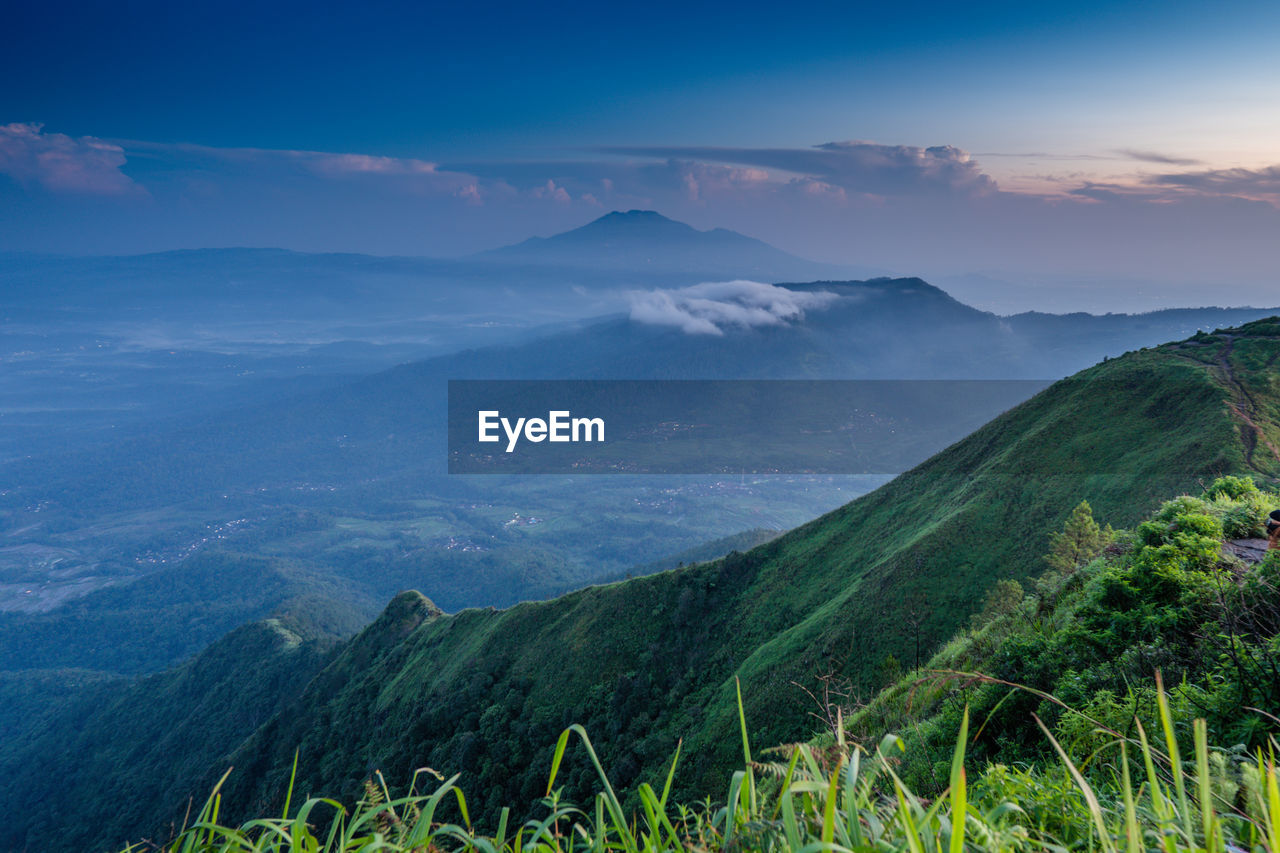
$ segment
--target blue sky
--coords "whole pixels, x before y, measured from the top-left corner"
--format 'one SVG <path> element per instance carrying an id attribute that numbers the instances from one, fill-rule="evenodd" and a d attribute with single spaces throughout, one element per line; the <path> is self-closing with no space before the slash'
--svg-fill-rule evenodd
<path id="1" fill-rule="evenodd" d="M 0 250 L 131 252 L 197 246 L 260 245 L 408 254 L 455 254 L 573 226 L 613 208 L 651 207 L 703 227 L 732 226 L 802 254 L 899 270 L 1256 279 L 1274 267 L 1280 189 L 1280 4 L 1268 3 L 768 3 L 277 3 L 25 2 L 7 4 L 0 51 Z"/>
<path id="2" fill-rule="evenodd" d="M 1031 139 L 1023 121 L 1038 118 L 1059 126 L 1091 115 L 1112 120 L 1141 101 L 1162 114 L 1202 85 L 1210 93 L 1247 83 L 1246 74 L 1275 69 L 1280 9 L 1268 3 L 917 3 L 913 4 L 469 3 L 375 2 L 343 5 L 284 1 L 269 3 L 11 2 L 5 34 L 3 107 L 11 120 L 37 121 L 74 135 L 239 147 L 328 150 L 430 157 L 534 155 L 581 145 L 638 144 L 794 145 L 809 139 L 875 138 L 881 142 L 927 142 L 905 137 L 934 134 L 936 144 Z M 1080 141 L 1101 136 L 1098 128 L 1081 128 Z M 1274 79 L 1250 87 L 1264 94 Z"/>

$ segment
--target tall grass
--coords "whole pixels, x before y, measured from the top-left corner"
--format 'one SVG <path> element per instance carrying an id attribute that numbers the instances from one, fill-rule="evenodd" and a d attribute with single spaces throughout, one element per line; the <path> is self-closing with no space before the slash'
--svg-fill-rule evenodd
<path id="1" fill-rule="evenodd" d="M 890 734 L 871 751 L 838 735 L 831 746 L 796 744 L 767 751 L 779 760 L 756 760 L 742 719 L 743 768 L 731 774 L 723 803 L 676 804 L 669 801 L 681 749 L 673 757 L 660 792 L 645 782 L 634 793 L 638 807 L 628 811 L 610 781 L 584 728 L 571 725 L 557 742 L 546 789 L 545 816 L 511 828 L 509 808 L 502 811 L 496 829 L 485 835 L 473 827 L 458 776 L 437 779 L 432 793 L 415 793 L 416 783 L 433 771 L 420 771 L 406 796 L 393 798 L 380 776 L 366 786 L 366 795 L 352 810 L 331 799 L 310 798 L 293 813 L 290 796 L 280 817 L 257 819 L 232 828 L 219 822 L 222 800 L 217 788 L 194 821 L 167 844 L 134 844 L 126 852 L 202 853 L 391 851 L 398 853 L 621 853 L 767 851 L 781 853 L 1024 851 L 1078 850 L 1111 853 L 1220 851 L 1280 853 L 1280 784 L 1275 745 L 1234 766 L 1208 744 L 1204 720 L 1194 723 L 1194 756 L 1183 762 L 1162 684 L 1158 687 L 1161 743 L 1155 744 L 1137 720 L 1133 739 L 1119 736 L 1088 758 L 1086 771 L 1037 719 L 1057 755 L 1057 764 L 1037 769 L 989 766 L 971 785 L 965 765 L 970 719 L 966 710 L 958 732 L 947 789 L 930 802 L 909 790 L 893 769 L 905 744 Z M 597 770 L 600 790 L 584 809 L 562 802 L 555 785 L 563 759 L 575 739 Z M 456 808 L 453 823 L 436 819 L 446 801 Z"/>

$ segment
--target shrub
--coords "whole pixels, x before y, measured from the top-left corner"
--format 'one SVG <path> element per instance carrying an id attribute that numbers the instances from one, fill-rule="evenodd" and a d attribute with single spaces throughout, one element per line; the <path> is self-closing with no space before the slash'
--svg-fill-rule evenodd
<path id="1" fill-rule="evenodd" d="M 1217 479 L 1205 490 L 1205 497 L 1208 501 L 1221 497 L 1226 497 L 1237 501 L 1260 494 L 1258 487 L 1251 477 L 1224 476 Z"/>

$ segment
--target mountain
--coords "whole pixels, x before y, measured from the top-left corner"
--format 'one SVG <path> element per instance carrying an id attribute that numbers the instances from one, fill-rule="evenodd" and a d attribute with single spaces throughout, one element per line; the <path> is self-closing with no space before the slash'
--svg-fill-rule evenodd
<path id="1" fill-rule="evenodd" d="M 741 555 L 500 610 L 467 610 L 446 616 L 417 592 L 397 595 L 380 619 L 338 651 L 336 657 L 234 752 L 223 806 L 233 814 L 277 812 L 298 754 L 298 790 L 357 798 L 362 781 L 377 768 L 394 784 L 406 784 L 418 766 L 465 774 L 472 816 L 491 821 L 500 805 L 529 809 L 540 795 L 555 738 L 569 722 L 583 722 L 616 786 L 655 779 L 682 738 L 686 757 L 676 783 L 681 801 L 720 791 L 723 770 L 741 758 L 734 681 L 740 678 L 752 744 L 790 742 L 813 733 L 812 702 L 802 689 L 846 681 L 858 695 L 870 696 L 881 683 L 885 657 L 911 662 L 960 628 L 998 580 L 1026 580 L 1041 572 L 1050 532 L 1060 529 L 1072 506 L 1087 498 L 1101 519 L 1122 526 L 1144 519 L 1160 501 L 1226 474 L 1248 474 L 1274 484 L 1280 470 L 1280 318 L 1113 358 L 1058 383 L 869 495 Z M 63 837 L 107 843 L 91 809 L 58 818 L 35 807 L 97 786 L 67 752 L 46 750 L 8 758 L 23 772 L 2 774 L 10 844 L 52 820 L 69 828 Z M 570 800 L 594 788 L 593 770 L 575 757 L 560 771 Z M 115 736 L 108 716 L 92 713 L 77 718 L 87 744 Z M 157 806 L 152 823 L 161 824 L 186 805 L 177 799 Z M 132 798 L 135 773 L 121 771 L 112 795 Z M 146 682 L 123 687 L 135 706 L 148 707 Z"/>
<path id="2" fill-rule="evenodd" d="M 7 368 L 0 373 L 0 459 L 87 445 L 152 428 L 157 423 L 289 394 L 467 347 L 520 342 L 564 322 L 615 312 L 626 306 L 625 291 L 637 288 L 676 287 L 726 279 L 848 277 L 853 271 L 793 257 L 754 240 L 722 230 L 702 232 L 661 217 L 617 213 L 576 231 L 532 243 L 519 251 L 462 258 L 385 257 L 336 253 L 305 253 L 266 248 L 212 248 L 127 256 L 69 257 L 0 252 L 0 357 Z"/>
<path id="3" fill-rule="evenodd" d="M 490 347 L 423 364 L 455 378 L 644 378 L 1033 379 L 1052 380 L 1067 376 L 1105 358 L 1204 331 L 1250 322 L 1274 314 L 1277 308 L 1223 308 L 1177 309 L 1134 315 L 1109 315 L 1028 313 L 1004 317 L 973 308 L 919 277 L 779 283 L 771 293 L 829 294 L 833 298 L 778 322 L 746 327 L 721 320 L 716 334 L 689 333 L 679 323 L 687 316 L 729 314 L 750 292 L 695 293 L 686 308 L 679 288 L 656 292 L 675 301 L 675 312 L 652 320 L 635 310 L 630 316 L 590 319 L 514 347 Z"/>
<path id="4" fill-rule="evenodd" d="M 212 785 L 203 775 L 228 760 L 228 749 L 260 727 L 277 709 L 295 699 L 315 674 L 332 660 L 335 641 L 297 622 L 272 619 L 240 626 L 176 669 L 137 680 L 128 690 L 113 682 L 91 686 L 54 707 L 32 704 L 23 710 L 40 719 L 0 741 L 0 762 L 15 767 L 34 753 L 77 754 L 84 775 L 79 777 L 80 796 L 101 806 L 111 801 L 117 768 L 134 767 L 137 787 L 134 799 L 94 811 L 93 820 L 99 824 L 91 833 L 99 838 L 123 837 L 146 825 L 167 837 L 167 828 L 152 821 L 154 803 L 185 800 L 193 777 Z M 40 822 L 57 823 L 59 811 L 77 808 L 56 786 L 42 790 L 33 805 Z M 45 849 L 48 845 L 33 824 L 29 840 L 8 832 L 0 843 L 6 849 Z M 67 724 L 67 720 L 92 720 L 94 724 L 81 730 Z M 106 740 L 100 739 L 108 728 L 113 734 Z M 45 787 L 31 778 L 23 783 Z M 136 703 L 141 695 L 148 697 L 143 705 Z"/>
<path id="5" fill-rule="evenodd" d="M 526 803 L 532 789 L 526 766 L 541 767 L 556 733 L 569 719 L 585 722 L 620 785 L 658 769 L 682 736 L 691 759 L 682 781 L 685 792 L 704 793 L 735 754 L 733 678 L 742 678 L 754 743 L 782 743 L 805 734 L 809 709 L 794 684 L 811 686 L 829 672 L 846 677 L 863 693 L 872 690 L 877 666 L 890 653 L 903 661 L 957 630 L 997 579 L 1038 575 L 1049 532 L 1059 527 L 1067 509 L 1087 497 L 1103 518 L 1122 525 L 1143 518 L 1158 500 L 1226 472 L 1274 478 L 1280 469 L 1280 400 L 1276 365 L 1280 326 L 1273 322 L 1116 359 L 1059 383 L 892 483 L 765 546 L 700 567 L 574 593 L 552 602 L 430 619 L 375 660 L 348 667 L 356 677 L 309 694 L 310 714 L 294 707 L 243 748 L 259 767 L 285 767 L 295 745 L 334 770 L 306 773 L 308 789 L 331 791 L 378 766 L 393 779 L 423 765 L 464 771 L 495 802 Z M 240 776 L 232 790 L 255 807 L 278 796 L 279 770 Z M 360 735 L 336 721 L 365 719 Z M 376 702 L 379 723 L 366 721 Z"/>
<path id="6" fill-rule="evenodd" d="M 445 609 L 512 604 L 613 576 L 719 537 L 755 527 L 792 527 L 881 482 L 839 486 L 769 481 L 734 488 L 616 477 L 506 480 L 451 478 L 444 474 L 443 419 L 447 378 L 672 378 L 1052 379 L 1130 349 L 1259 316 L 1257 309 L 1207 309 L 1132 316 L 1030 315 L 1002 318 L 963 305 L 919 278 L 788 284 L 781 291 L 832 293 L 830 303 L 778 324 L 702 335 L 622 317 L 585 322 L 527 343 L 473 350 L 405 365 L 357 380 L 166 426 L 92 450 L 47 455 L 0 465 L 8 487 L 0 497 L 0 592 L 7 607 L 47 612 L 0 614 L 0 668 L 86 666 L 131 674 L 170 665 L 238 622 L 262 617 L 316 589 L 335 601 L 341 625 L 373 617 L 376 602 L 406 587 L 421 588 Z M 155 589 L 183 577 L 168 608 L 214 606 L 188 635 L 189 644 L 156 643 Z M 217 571 L 190 555 L 218 547 L 269 562 L 244 594 L 220 590 Z M 1000 412 L 976 398 L 953 410 L 903 467 L 910 467 Z M 534 527 L 507 524 L 517 515 L 552 520 Z M 43 570 L 44 560 L 57 561 L 57 573 Z"/>
<path id="7" fill-rule="evenodd" d="M 230 508 L 228 495 L 322 483 L 326 490 L 376 482 L 385 491 L 409 477 L 443 471 L 440 447 L 448 379 L 1055 379 L 1109 357 L 1218 324 L 1249 321 L 1266 315 L 1262 309 L 1177 310 L 1149 315 L 1019 315 L 1005 319 L 970 308 L 918 278 L 779 285 L 779 289 L 832 294 L 831 304 L 790 321 L 754 328 L 726 327 L 722 335 L 689 334 L 678 328 L 622 318 L 597 319 L 520 345 L 479 349 L 411 363 L 338 386 L 226 412 L 117 444 L 106 454 L 99 449 L 14 462 L 0 468 L 13 485 L 0 499 L 10 531 L 47 520 L 61 508 L 79 514 L 126 507 L 154 509 L 177 502 L 209 501 Z M 417 469 L 405 470 L 404 459 L 420 460 Z"/>
<path id="8" fill-rule="evenodd" d="M 577 230 L 468 258 L 451 259 L 303 253 L 272 249 L 223 248 L 113 257 L 64 257 L 0 253 L 0 356 L 6 369 L 0 372 L 0 460 L 82 448 L 158 429 L 159 425 L 344 382 L 400 364 L 471 348 L 527 343 L 557 330 L 585 328 L 604 315 L 632 309 L 636 301 L 704 298 L 681 289 L 742 278 L 768 282 L 828 280 L 832 289 L 870 272 L 813 263 L 723 229 L 700 231 L 650 212 L 611 213 Z M 1188 311 L 1186 322 L 1164 323 L 1154 314 L 1148 331 L 1132 320 L 1092 325 L 1091 335 L 1105 325 L 1116 332 L 1100 346 L 1089 345 L 1042 378 L 1063 376 L 1108 354 L 1266 315 L 1220 314 Z M 904 329 L 884 327 L 884 342 L 842 357 L 842 342 L 814 340 L 816 365 L 804 375 L 823 370 L 824 348 L 835 348 L 836 366 L 883 365 L 875 350 L 910 338 L 931 343 L 923 322 L 903 317 Z M 826 316 L 829 333 L 851 343 L 877 326 L 859 322 L 855 311 L 810 312 L 804 328 L 820 333 Z M 986 315 L 981 341 L 1000 342 L 1020 320 Z M 726 358 L 728 350 L 685 340 L 671 356 Z M 1005 358 L 1005 363 L 1033 368 L 1046 351 L 1037 341 Z M 638 354 L 610 353 L 606 336 L 603 354 L 615 363 Z M 634 343 L 664 345 L 671 339 L 648 334 Z M 954 360 L 942 352 L 933 365 L 947 367 Z M 1070 355 L 1072 329 L 1061 346 Z M 783 361 L 777 376 L 792 368 Z"/>
<path id="9" fill-rule="evenodd" d="M 546 238 L 536 237 L 474 256 L 475 260 L 512 264 L 625 271 L 630 276 L 642 278 L 650 274 L 743 278 L 765 281 L 868 275 L 868 271 L 811 261 L 787 253 L 757 239 L 723 228 L 702 231 L 649 210 L 613 211 L 581 227 Z"/>
<path id="10" fill-rule="evenodd" d="M 688 284 L 707 279 L 754 278 L 760 280 L 843 278 L 868 271 L 815 262 L 788 254 L 763 242 L 726 229 L 699 230 L 651 211 L 613 212 L 577 229 L 462 258 L 389 257 L 344 253 L 307 253 L 269 248 L 216 248 L 172 251 L 132 256 L 58 256 L 0 253 L 0 288 L 5 292 L 3 315 L 11 322 L 58 322 L 61 326 L 110 320 L 194 328 L 206 337 L 218 323 L 246 327 L 274 318 L 348 332 L 372 324 L 400 330 L 415 313 L 471 322 L 473 314 L 508 321 L 590 315 L 600 304 L 580 288 Z M 436 335 L 448 331 L 448 323 L 431 327 Z"/>

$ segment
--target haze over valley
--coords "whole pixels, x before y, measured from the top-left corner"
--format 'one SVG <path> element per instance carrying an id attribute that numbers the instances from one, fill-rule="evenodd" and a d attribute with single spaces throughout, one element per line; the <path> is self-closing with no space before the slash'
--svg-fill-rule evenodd
<path id="1" fill-rule="evenodd" d="M 921 279 L 793 281 L 807 275 L 840 273 L 724 231 L 700 232 L 648 211 L 609 214 L 579 230 L 456 263 L 233 250 L 129 258 L 7 259 L 15 325 L 7 397 L 0 447 L 6 447 L 0 614 L 7 670 L 73 666 L 114 675 L 170 666 L 243 621 L 283 612 L 325 613 L 325 627 L 340 634 L 356 629 L 400 588 L 420 588 L 447 610 L 514 603 L 625 575 L 712 541 L 789 529 L 885 482 L 887 476 L 451 477 L 444 473 L 444 387 L 446 379 L 1054 379 L 1125 351 L 1267 316 L 1266 309 L 1171 310 L 1142 315 L 994 315 L 967 306 Z M 974 400 L 971 411 L 952 411 L 911 458 L 917 462 L 999 413 Z M 196 609 L 205 614 L 175 645 L 156 647 L 153 629 Z M 227 584 L 228 561 L 272 583 Z M 181 587 L 157 613 L 154 597 L 180 578 Z M 673 258 L 649 271 L 643 258 Z M 67 633 L 68 618 L 87 627 Z"/>

